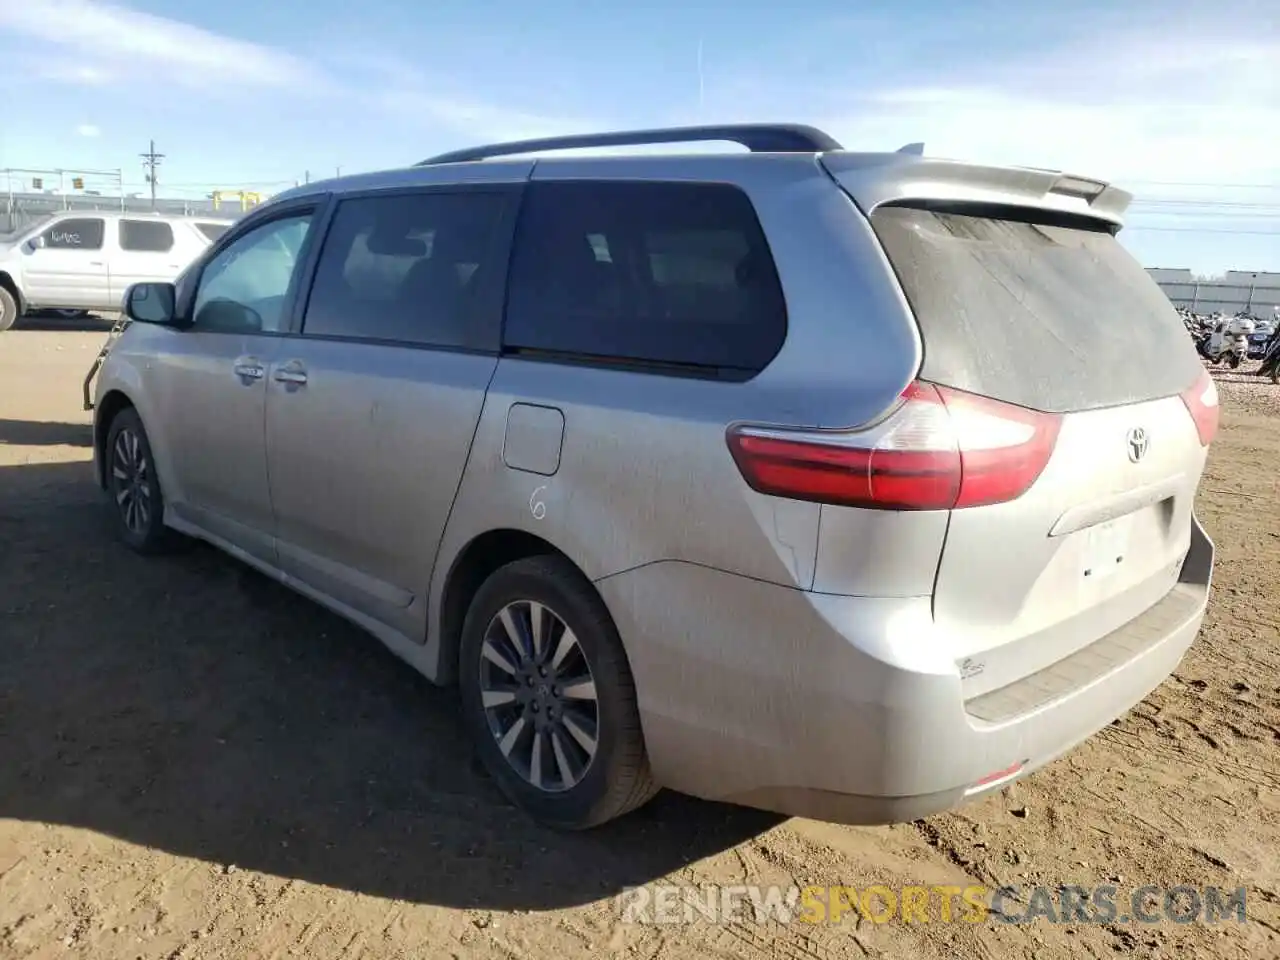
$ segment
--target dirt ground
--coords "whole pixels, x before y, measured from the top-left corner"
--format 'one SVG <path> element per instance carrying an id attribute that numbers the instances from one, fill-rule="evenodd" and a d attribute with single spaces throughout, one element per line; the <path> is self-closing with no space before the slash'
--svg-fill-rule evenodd
<path id="1" fill-rule="evenodd" d="M 454 695 L 430 686 L 354 628 L 204 547 L 164 561 L 138 559 L 113 542 L 90 470 L 90 419 L 79 408 L 79 380 L 103 338 L 103 330 L 50 325 L 0 334 L 0 957 L 174 958 L 588 958 L 900 958 L 914 960 L 1112 957 L 1280 958 L 1280 504 L 1280 389 L 1236 373 L 1222 376 L 1223 423 L 1198 507 L 1219 549 L 1213 602 L 1203 633 L 1177 673 L 1134 711 L 1072 754 L 998 796 L 915 825 L 857 829 L 766 815 L 665 795 L 635 816 L 587 835 L 561 836 L 536 827 L 509 808 L 475 766 L 456 720 Z M 1248 923 L 1056 924 L 849 922 L 840 927 L 751 921 L 666 926 L 622 924 L 616 896 L 628 886 L 653 883 L 1091 885 L 1212 885 L 1247 888 Z"/>

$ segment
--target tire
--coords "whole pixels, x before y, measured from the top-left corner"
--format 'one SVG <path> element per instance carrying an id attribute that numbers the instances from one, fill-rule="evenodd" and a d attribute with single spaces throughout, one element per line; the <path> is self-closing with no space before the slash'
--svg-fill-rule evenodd
<path id="1" fill-rule="evenodd" d="M 0 284 L 0 333 L 11 329 L 19 317 L 19 308 L 17 300 L 13 293 L 4 286 Z"/>
<path id="2" fill-rule="evenodd" d="M 163 552 L 174 544 L 176 536 L 164 523 L 164 500 L 147 434 L 136 411 L 130 407 L 120 411 L 111 421 L 104 450 L 104 471 L 113 519 L 119 536 L 129 548 L 140 554 L 149 555 Z"/>
<path id="3" fill-rule="evenodd" d="M 1235 355 L 1232 355 L 1229 361 L 1229 364 L 1232 369 L 1237 369 L 1241 365 L 1241 361 L 1239 357 Z"/>
<path id="4" fill-rule="evenodd" d="M 639 808 L 659 791 L 651 775 L 641 727 L 634 683 L 622 643 L 606 607 L 590 583 L 568 561 L 556 556 L 537 556 L 512 562 L 493 573 L 476 593 L 463 624 L 459 668 L 460 698 L 466 726 L 484 767 L 508 799 L 539 822 L 560 830 L 585 830 Z M 533 642 L 531 604 L 542 607 L 542 644 Z M 518 652 L 502 619 L 504 611 L 522 639 L 523 654 Z M 595 732 L 595 747 L 589 752 L 578 736 Z M 515 671 L 499 667 L 486 648 Z M 594 693 L 595 699 L 567 694 L 572 687 L 577 694 Z M 570 632 L 577 644 L 563 641 Z M 510 738 L 507 753 L 499 744 Z M 563 687 L 555 681 L 575 681 Z M 497 705 L 494 699 L 512 699 Z"/>

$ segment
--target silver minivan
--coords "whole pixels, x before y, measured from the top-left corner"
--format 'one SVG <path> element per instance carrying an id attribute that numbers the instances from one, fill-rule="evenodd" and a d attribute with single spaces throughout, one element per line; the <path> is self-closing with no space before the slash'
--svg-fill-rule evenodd
<path id="1" fill-rule="evenodd" d="M 228 219 L 94 211 L 68 211 L 53 215 L 0 239 L 0 331 L 8 330 L 24 312 L 39 310 L 119 312 L 127 289 L 137 282 L 171 281 L 234 222 Z"/>
<path id="2" fill-rule="evenodd" d="M 128 294 L 129 327 L 107 358 L 96 393 L 95 461 L 122 539 L 138 552 L 158 552 L 181 534 L 203 538 L 365 628 L 434 682 L 459 684 L 464 721 L 487 768 L 513 802 L 553 826 L 586 828 L 635 809 L 661 788 L 793 814 L 868 824 L 919 818 L 996 789 L 1051 760 L 1125 712 L 1171 673 L 1198 632 L 1208 597 L 1214 549 L 1192 509 L 1217 417 L 1217 395 L 1169 301 L 1115 238 L 1130 196 L 1098 181 L 1041 170 L 996 168 L 896 153 L 849 153 L 823 132 L 800 126 L 730 126 L 529 141 L 449 154 L 407 169 L 310 184 L 277 197 L 235 225 L 174 284 L 140 284 Z M 737 140 L 746 153 L 546 157 L 550 150 L 695 140 Z M 1147 364 L 1111 347 L 1119 324 L 1153 347 Z"/>

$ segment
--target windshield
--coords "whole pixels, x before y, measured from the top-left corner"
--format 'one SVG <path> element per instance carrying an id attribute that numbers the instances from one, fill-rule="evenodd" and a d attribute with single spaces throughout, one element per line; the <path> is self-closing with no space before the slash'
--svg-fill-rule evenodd
<path id="1" fill-rule="evenodd" d="M 53 215 L 44 215 L 36 219 L 16 224 L 6 229 L 0 229 L 0 242 L 12 242 L 45 225 L 53 219 Z"/>

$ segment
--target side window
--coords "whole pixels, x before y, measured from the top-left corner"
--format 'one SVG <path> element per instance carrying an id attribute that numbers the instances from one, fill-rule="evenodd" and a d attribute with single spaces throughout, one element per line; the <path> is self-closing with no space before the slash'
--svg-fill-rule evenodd
<path id="1" fill-rule="evenodd" d="M 321 252 L 303 323 L 303 335 L 345 337 L 443 347 L 496 347 L 495 323 L 486 322 L 490 311 L 497 318 L 493 298 L 484 294 L 500 289 L 505 273 L 500 232 L 508 202 L 503 194 L 472 192 L 447 193 L 426 192 L 406 195 L 354 198 L 340 203 Z"/>
<path id="2" fill-rule="evenodd" d="M 786 336 L 786 310 L 776 268 L 751 203 L 743 192 L 726 184 L 580 182 L 533 182 L 526 193 L 513 255 L 505 333 L 506 346 L 516 349 L 703 368 L 743 375 L 758 373 L 778 352 Z"/>
<path id="3" fill-rule="evenodd" d="M 122 251 L 164 253 L 172 249 L 175 241 L 171 224 L 163 221 L 122 219 L 119 223 L 119 241 Z"/>
<path id="4" fill-rule="evenodd" d="M 192 313 L 193 326 L 200 329 L 244 333 L 259 332 L 281 332 L 285 325 L 284 309 L 313 215 L 309 212 L 268 222 L 239 237 L 213 257 L 201 270 Z"/>
<path id="5" fill-rule="evenodd" d="M 103 245 L 105 230 L 104 221 L 99 218 L 62 219 L 50 227 L 41 235 L 45 249 L 64 250 L 100 250 Z"/>

